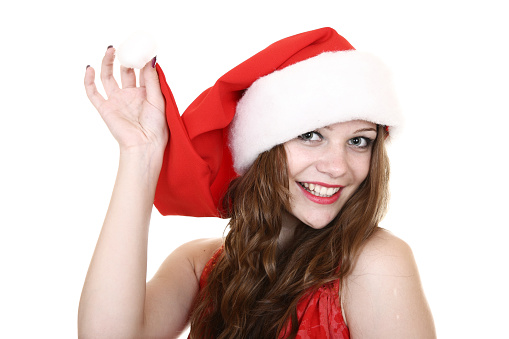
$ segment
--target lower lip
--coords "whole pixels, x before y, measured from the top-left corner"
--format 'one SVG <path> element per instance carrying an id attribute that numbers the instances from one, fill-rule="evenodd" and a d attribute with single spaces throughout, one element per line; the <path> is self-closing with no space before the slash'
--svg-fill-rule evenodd
<path id="1" fill-rule="evenodd" d="M 339 191 L 330 197 L 322 197 L 316 196 L 307 191 L 303 186 L 298 183 L 297 184 L 300 188 L 306 197 L 313 202 L 324 205 L 332 204 L 338 200 L 342 191 L 343 187 L 341 187 Z"/>

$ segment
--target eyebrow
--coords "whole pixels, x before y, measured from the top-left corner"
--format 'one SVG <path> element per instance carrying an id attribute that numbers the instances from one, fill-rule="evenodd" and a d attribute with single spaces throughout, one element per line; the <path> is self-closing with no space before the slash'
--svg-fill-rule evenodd
<path id="1" fill-rule="evenodd" d="M 367 128 L 362 128 L 353 132 L 354 134 L 365 131 L 371 131 L 376 132 L 378 131 L 374 128 L 370 127 L 365 127 Z M 333 129 L 329 126 L 322 127 L 325 129 L 329 130 Z"/>
<path id="2" fill-rule="evenodd" d="M 376 132 L 378 131 L 374 128 L 362 128 L 364 129 L 360 129 L 354 132 L 354 134 L 357 133 L 365 131 L 372 131 Z"/>
<path id="3" fill-rule="evenodd" d="M 362 128 L 352 133 L 355 134 L 362 132 L 366 132 L 370 131 L 374 132 L 378 134 L 378 133 L 376 128 L 369 127 L 365 127 L 367 128 Z M 322 129 L 331 130 L 333 129 L 329 126 L 325 126 L 323 127 L 319 129 Z"/>

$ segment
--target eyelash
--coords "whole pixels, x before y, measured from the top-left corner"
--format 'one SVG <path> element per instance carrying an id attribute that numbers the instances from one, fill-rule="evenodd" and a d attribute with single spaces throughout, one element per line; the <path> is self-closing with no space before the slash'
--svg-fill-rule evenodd
<path id="1" fill-rule="evenodd" d="M 360 137 L 355 137 L 348 140 L 348 144 L 358 148 L 363 149 L 369 148 L 372 144 L 374 140 L 370 138 L 359 136 Z M 323 137 L 319 132 L 315 131 L 311 131 L 302 134 L 298 136 L 298 138 L 304 141 L 308 142 L 319 141 L 323 140 Z M 353 144 L 353 139 L 359 139 L 364 140 L 365 144 L 366 145 L 360 146 Z M 321 140 L 312 140 L 315 135 Z"/>
<path id="2" fill-rule="evenodd" d="M 348 140 L 348 143 L 353 146 L 356 147 L 364 149 L 370 147 L 374 140 L 370 138 L 364 137 L 362 137 L 358 136 L 360 137 L 355 137 Z M 358 146 L 353 144 L 352 141 L 355 139 L 362 139 L 364 140 L 366 144 L 362 146 Z"/>
<path id="3" fill-rule="evenodd" d="M 323 140 L 323 136 L 319 133 L 316 131 L 311 131 L 302 134 L 298 136 L 298 138 L 304 141 L 318 141 L 316 140 L 311 140 L 312 136 L 314 135 L 318 136 L 320 140 Z M 305 137 L 305 135 L 309 135 L 309 137 Z"/>

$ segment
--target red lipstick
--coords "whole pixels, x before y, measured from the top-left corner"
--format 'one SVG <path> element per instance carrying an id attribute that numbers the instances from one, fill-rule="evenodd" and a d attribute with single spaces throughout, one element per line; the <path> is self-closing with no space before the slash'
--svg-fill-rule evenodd
<path id="1" fill-rule="evenodd" d="M 306 181 L 305 183 L 318 185 L 323 186 L 328 188 L 332 187 L 333 188 L 342 188 L 345 186 L 337 185 L 333 185 L 320 182 L 308 182 Z"/>
<path id="2" fill-rule="evenodd" d="M 326 187 L 339 188 L 340 188 L 338 192 L 333 195 L 329 197 L 323 197 L 317 196 L 313 194 L 308 191 L 299 183 L 296 184 L 299 186 L 303 193 L 305 197 L 312 201 L 312 202 L 324 205 L 332 204 L 338 200 L 342 191 L 343 186 L 335 185 L 329 185 L 324 183 L 314 182 L 305 182 L 307 183 L 314 184 Z"/>

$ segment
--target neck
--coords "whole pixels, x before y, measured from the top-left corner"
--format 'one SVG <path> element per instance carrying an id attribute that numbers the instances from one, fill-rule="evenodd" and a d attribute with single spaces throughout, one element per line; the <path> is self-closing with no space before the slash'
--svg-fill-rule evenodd
<path id="1" fill-rule="evenodd" d="M 293 238 L 295 230 L 297 226 L 300 222 L 296 217 L 286 211 L 284 211 L 282 215 L 282 226 L 280 234 L 278 240 L 278 244 L 280 248 L 285 248 L 288 244 Z"/>

